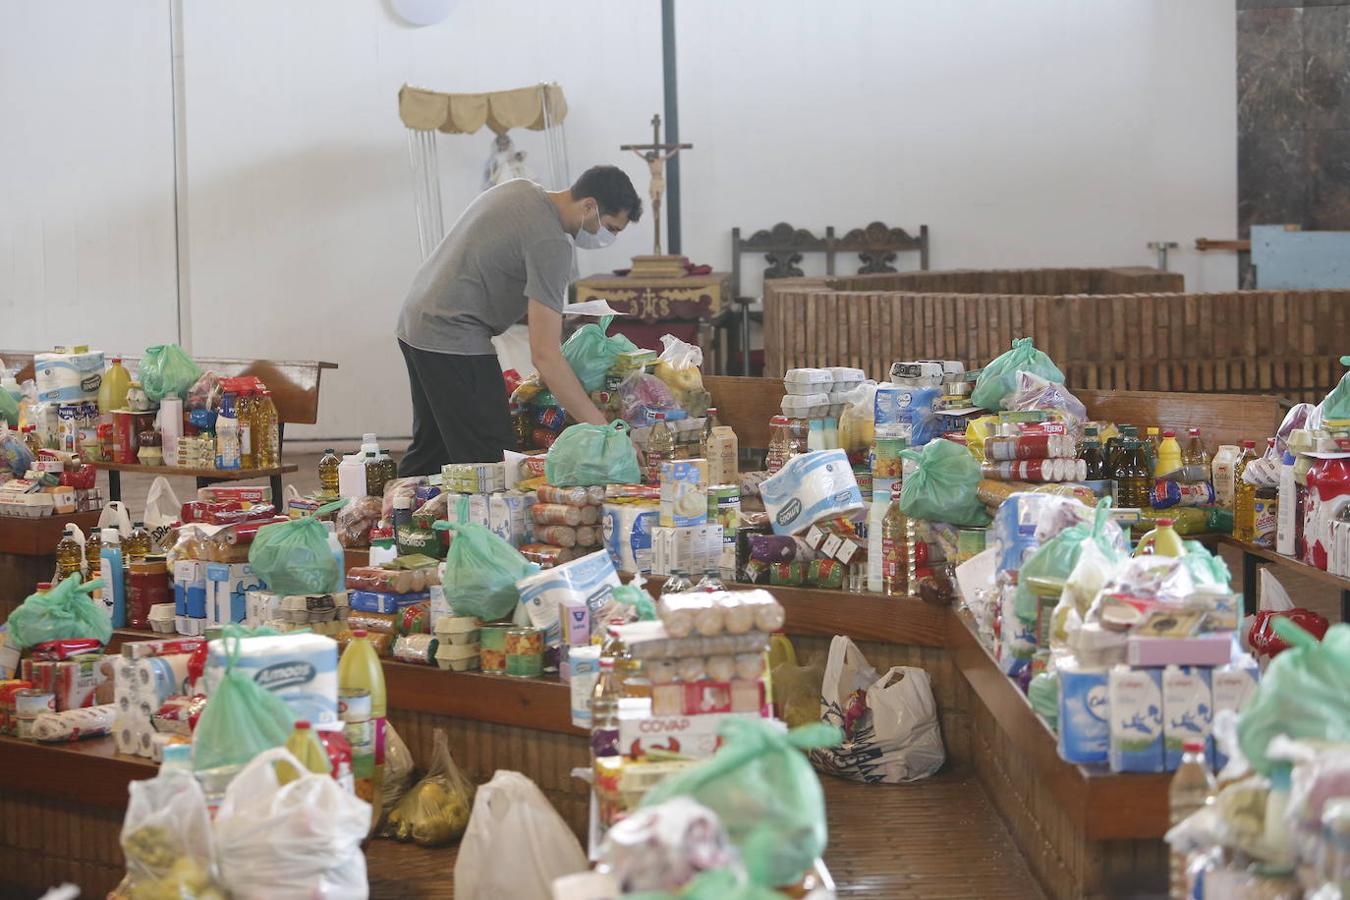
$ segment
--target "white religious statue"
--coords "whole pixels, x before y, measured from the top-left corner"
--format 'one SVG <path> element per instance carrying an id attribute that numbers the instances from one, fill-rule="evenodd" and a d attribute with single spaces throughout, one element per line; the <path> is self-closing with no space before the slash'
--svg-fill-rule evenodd
<path id="1" fill-rule="evenodd" d="M 492 150 L 485 164 L 481 189 L 485 190 L 515 178 L 524 178 L 537 182 L 538 178 L 525 162 L 526 153 L 517 150 L 508 134 L 498 134 L 494 139 Z"/>

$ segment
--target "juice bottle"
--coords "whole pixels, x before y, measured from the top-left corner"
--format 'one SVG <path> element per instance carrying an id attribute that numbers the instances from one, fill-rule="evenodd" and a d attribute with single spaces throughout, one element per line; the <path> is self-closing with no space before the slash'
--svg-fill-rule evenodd
<path id="1" fill-rule="evenodd" d="M 113 357 L 111 366 L 104 372 L 98 395 L 98 406 L 101 417 L 110 422 L 112 410 L 126 409 L 127 393 L 131 383 L 131 377 L 127 369 L 122 366 L 121 357 Z"/>
<path id="2" fill-rule="evenodd" d="M 705 413 L 704 423 L 699 438 L 698 457 L 711 461 L 709 455 L 709 440 L 712 434 L 712 430 L 720 425 L 717 416 L 717 407 L 708 407 Z"/>
<path id="3" fill-rule="evenodd" d="M 363 629 L 354 629 L 350 640 L 339 661 L 338 670 L 339 691 L 360 690 L 368 692 L 370 697 L 370 720 L 373 724 L 375 757 L 372 784 L 373 807 L 372 830 L 381 816 L 380 800 L 385 758 L 386 694 L 382 665 L 376 652 L 369 640 L 367 631 Z"/>
<path id="4" fill-rule="evenodd" d="M 1097 431 L 1093 428 L 1088 428 L 1085 437 L 1079 448 L 1078 458 L 1086 463 L 1086 480 L 1099 480 L 1107 477 L 1104 457 L 1097 436 Z"/>
<path id="5" fill-rule="evenodd" d="M 1180 445 L 1177 441 L 1175 431 L 1169 429 L 1163 432 L 1162 440 L 1158 447 L 1153 473 L 1156 478 L 1182 467 L 1182 453 Z"/>
<path id="6" fill-rule="evenodd" d="M 899 491 L 892 494 L 889 505 L 882 523 L 881 551 L 882 579 L 884 593 L 889 596 L 901 596 L 907 593 L 909 568 L 907 534 L 907 518 L 900 509 Z"/>
<path id="7" fill-rule="evenodd" d="M 1175 825 L 1211 802 L 1214 788 L 1214 780 L 1205 761 L 1205 744 L 1198 742 L 1188 742 L 1183 745 L 1182 761 L 1171 781 L 1169 789 L 1170 824 Z M 1187 867 L 1186 854 L 1174 852 L 1170 853 L 1170 884 L 1169 897 L 1173 900 L 1185 900 L 1191 896 Z"/>
<path id="8" fill-rule="evenodd" d="M 99 576 L 104 582 L 102 593 L 102 601 L 110 613 L 112 623 L 115 628 L 126 627 L 126 589 L 122 550 L 118 528 L 104 528 L 101 535 L 101 555 Z"/>
<path id="9" fill-rule="evenodd" d="M 309 772 L 324 775 L 331 775 L 332 768 L 328 755 L 308 720 L 297 720 L 291 735 L 286 742 L 285 746 Z M 288 763 L 277 762 L 278 781 L 283 784 L 298 780 L 302 773 L 294 772 Z"/>
<path id="10" fill-rule="evenodd" d="M 770 421 L 771 434 L 765 464 L 766 469 L 769 474 L 774 474 L 779 471 L 792 455 L 787 417 L 782 416 L 773 416 Z"/>
<path id="11" fill-rule="evenodd" d="M 673 459 L 675 447 L 674 435 L 666 424 L 664 412 L 656 412 L 655 421 L 649 433 L 646 455 L 646 480 L 648 484 L 659 485 L 662 464 Z"/>
<path id="12" fill-rule="evenodd" d="M 271 391 L 263 388 L 254 400 L 254 433 L 255 457 L 259 468 L 276 468 L 280 463 L 279 445 L 280 441 L 279 419 Z"/>
<path id="13" fill-rule="evenodd" d="M 238 432 L 240 469 L 254 469 L 259 467 L 256 456 L 257 435 L 254 423 L 256 403 L 252 390 L 242 390 L 238 395 L 235 402 L 235 416 Z"/>
<path id="14" fill-rule="evenodd" d="M 339 471 L 340 459 L 333 448 L 326 448 L 318 464 L 318 470 L 321 492 L 326 497 L 334 497 L 338 496 Z"/>
<path id="15" fill-rule="evenodd" d="M 74 534 L 75 525 L 66 525 L 62 537 L 58 542 L 55 549 L 56 563 L 56 572 L 53 584 L 58 584 L 72 574 L 79 575 L 83 561 L 83 549 Z"/>
<path id="16" fill-rule="evenodd" d="M 1173 519 L 1156 519 L 1156 527 L 1141 538 L 1134 553 L 1135 556 L 1154 555 L 1180 558 L 1185 556 L 1187 552 L 1181 537 L 1176 532 Z"/>
<path id="17" fill-rule="evenodd" d="M 1124 438 L 1117 454 L 1117 462 L 1113 475 L 1117 483 L 1117 502 L 1119 507 L 1145 509 L 1151 508 L 1151 490 L 1153 481 L 1145 459 L 1141 440 L 1132 436 Z"/>
<path id="18" fill-rule="evenodd" d="M 1244 440 L 1242 454 L 1234 467 L 1234 538 L 1240 541 L 1250 542 L 1254 540 L 1256 528 L 1255 517 L 1255 504 L 1256 486 L 1246 481 L 1243 476 L 1248 464 L 1256 459 L 1254 440 Z"/>
<path id="19" fill-rule="evenodd" d="M 1201 437 L 1201 429 L 1192 426 L 1188 431 L 1188 438 L 1187 445 L 1182 455 L 1182 463 L 1186 466 L 1203 466 L 1207 471 L 1210 467 L 1211 459 Z"/>

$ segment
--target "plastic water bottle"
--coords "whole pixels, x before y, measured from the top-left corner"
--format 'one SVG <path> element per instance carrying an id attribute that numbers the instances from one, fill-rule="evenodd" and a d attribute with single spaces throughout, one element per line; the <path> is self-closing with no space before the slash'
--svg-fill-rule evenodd
<path id="1" fill-rule="evenodd" d="M 1175 825 L 1211 802 L 1214 789 L 1214 780 L 1205 761 L 1205 744 L 1200 742 L 1186 742 L 1183 746 L 1183 755 L 1181 763 L 1171 781 L 1169 789 L 1170 824 Z M 1186 900 L 1190 895 L 1188 882 L 1186 854 L 1173 851 L 1170 855 L 1170 890 L 1169 895 L 1172 900 Z"/>

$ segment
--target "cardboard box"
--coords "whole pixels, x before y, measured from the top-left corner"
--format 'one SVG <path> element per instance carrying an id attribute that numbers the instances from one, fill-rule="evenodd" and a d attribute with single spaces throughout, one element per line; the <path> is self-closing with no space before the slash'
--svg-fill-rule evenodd
<path id="1" fill-rule="evenodd" d="M 669 576 L 675 567 L 691 573 L 699 573 L 721 566 L 723 546 L 723 533 L 721 525 L 700 525 L 684 527 L 666 527 L 658 526 L 652 529 L 652 575 Z"/>
<path id="2" fill-rule="evenodd" d="M 653 750 L 665 750 L 696 758 L 711 757 L 721 743 L 717 731 L 720 725 L 731 717 L 739 716 L 749 718 L 758 717 L 758 713 L 718 713 L 699 715 L 655 717 L 644 711 L 621 710 L 619 714 L 619 750 L 626 756 L 641 757 Z"/>
<path id="3" fill-rule="evenodd" d="M 1132 635 L 1126 639 L 1127 661 L 1131 666 L 1150 666 L 1159 667 L 1169 665 L 1217 666 L 1227 663 L 1231 656 L 1232 632 L 1216 632 L 1183 638 L 1143 637 Z"/>
<path id="4" fill-rule="evenodd" d="M 708 519 L 707 478 L 707 463 L 703 458 L 662 463 L 661 471 L 659 522 L 662 527 L 681 527 L 707 524 Z"/>
<path id="5" fill-rule="evenodd" d="M 207 600 L 206 568 L 209 564 L 206 560 L 188 559 L 180 559 L 175 562 L 172 572 L 175 609 L 175 615 L 205 617 Z"/>
<path id="6" fill-rule="evenodd" d="M 1165 766 L 1167 771 L 1173 771 L 1180 765 L 1184 743 L 1195 741 L 1205 743 L 1208 758 L 1212 760 L 1212 747 L 1211 730 L 1213 705 L 1210 669 L 1198 667 L 1182 667 L 1169 665 L 1164 669 L 1162 679 L 1165 753 Z"/>
<path id="7" fill-rule="evenodd" d="M 206 568 L 207 596 L 205 617 L 212 627 L 245 620 L 247 609 L 246 594 L 267 587 L 248 563 L 207 563 Z M 194 615 L 189 607 L 189 616 Z"/>
<path id="8" fill-rule="evenodd" d="M 430 599 L 430 591 L 396 594 L 381 592 L 353 590 L 347 593 L 351 611 L 388 614 L 395 613 L 404 608 Z"/>
<path id="9" fill-rule="evenodd" d="M 1132 668 L 1118 664 L 1110 670 L 1108 681 L 1110 747 L 1108 752 L 1112 772 L 1164 772 L 1162 670 L 1157 668 Z"/>

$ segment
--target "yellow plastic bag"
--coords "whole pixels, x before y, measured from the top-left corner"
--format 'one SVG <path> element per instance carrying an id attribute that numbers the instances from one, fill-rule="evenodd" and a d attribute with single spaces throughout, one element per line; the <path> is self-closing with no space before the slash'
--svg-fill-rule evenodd
<path id="1" fill-rule="evenodd" d="M 434 746 L 432 762 L 428 772 L 400 801 L 388 817 L 383 834 L 400 841 L 413 842 L 424 847 L 442 846 L 461 836 L 468 824 L 474 791 L 473 785 L 457 768 L 449 751 L 447 735 L 438 728 L 434 733 Z"/>

